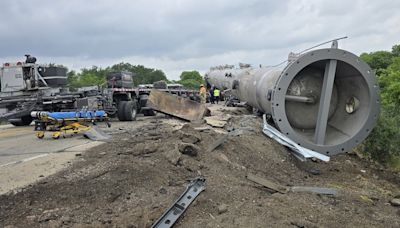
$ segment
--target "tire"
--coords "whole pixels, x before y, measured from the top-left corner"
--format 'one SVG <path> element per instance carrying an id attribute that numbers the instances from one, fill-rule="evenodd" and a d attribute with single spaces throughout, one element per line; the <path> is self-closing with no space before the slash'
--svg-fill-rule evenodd
<path id="1" fill-rule="evenodd" d="M 118 101 L 117 112 L 117 117 L 119 121 L 125 121 L 124 108 L 126 105 L 127 101 L 120 101 L 119 103 Z"/>
<path id="2" fill-rule="evenodd" d="M 136 120 L 137 110 L 137 105 L 135 101 L 128 101 L 124 106 L 124 119 L 127 121 L 132 121 Z"/>
<path id="3" fill-rule="evenodd" d="M 30 125 L 33 120 L 33 118 L 31 116 L 27 115 L 28 116 L 24 116 L 19 119 L 15 119 L 9 120 L 10 123 L 15 126 L 26 126 Z"/>
<path id="4" fill-rule="evenodd" d="M 156 115 L 154 111 L 155 110 L 150 109 L 148 110 L 143 110 L 142 112 L 144 116 L 155 116 Z"/>

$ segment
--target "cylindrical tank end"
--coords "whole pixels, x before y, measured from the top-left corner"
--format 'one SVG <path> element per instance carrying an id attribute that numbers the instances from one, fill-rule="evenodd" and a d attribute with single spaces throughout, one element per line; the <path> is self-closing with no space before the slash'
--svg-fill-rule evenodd
<path id="1" fill-rule="evenodd" d="M 375 125 L 378 117 L 380 108 L 379 99 L 379 89 L 376 82 L 376 78 L 369 66 L 355 55 L 346 51 L 338 49 L 321 49 L 306 53 L 288 65 L 283 71 L 276 83 L 272 97 L 273 110 L 271 114 L 279 130 L 300 145 L 324 154 L 331 155 L 349 151 L 364 140 Z"/>

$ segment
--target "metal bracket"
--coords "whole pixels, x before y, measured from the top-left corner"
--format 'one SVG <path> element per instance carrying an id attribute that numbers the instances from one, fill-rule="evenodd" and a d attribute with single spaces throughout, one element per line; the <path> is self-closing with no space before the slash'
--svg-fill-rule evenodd
<path id="1" fill-rule="evenodd" d="M 47 83 L 42 76 L 38 71 L 37 67 L 35 65 L 34 70 L 35 77 L 36 77 L 41 81 L 42 81 L 47 88 L 48 86 L 48 84 Z"/>
<path id="2" fill-rule="evenodd" d="M 299 145 L 290 139 L 273 127 L 267 123 L 266 119 L 266 115 L 264 113 L 263 118 L 264 125 L 263 128 L 263 133 L 269 137 L 275 140 L 279 143 L 290 148 L 293 153 L 293 155 L 297 158 L 302 161 L 306 161 L 308 159 L 306 158 L 311 158 L 313 157 L 321 160 L 327 162 L 331 159 L 327 156 L 317 152 L 303 147 Z"/>
<path id="3" fill-rule="evenodd" d="M 191 181 L 187 187 L 185 191 L 175 202 L 156 222 L 152 225 L 152 228 L 168 228 L 173 226 L 173 225 L 186 210 L 189 206 L 195 199 L 205 188 L 205 178 L 200 178 L 200 177 Z"/>

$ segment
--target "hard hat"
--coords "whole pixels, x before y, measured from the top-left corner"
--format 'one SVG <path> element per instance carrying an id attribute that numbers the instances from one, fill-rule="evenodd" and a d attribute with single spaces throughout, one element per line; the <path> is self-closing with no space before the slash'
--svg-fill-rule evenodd
<path id="1" fill-rule="evenodd" d="M 202 85 L 201 83 L 200 87 L 204 87 L 203 83 Z"/>

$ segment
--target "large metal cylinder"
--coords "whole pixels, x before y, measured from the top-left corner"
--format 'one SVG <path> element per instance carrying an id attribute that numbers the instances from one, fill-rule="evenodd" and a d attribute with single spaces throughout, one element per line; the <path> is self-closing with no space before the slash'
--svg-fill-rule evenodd
<path id="1" fill-rule="evenodd" d="M 329 48 L 311 51 L 301 55 L 291 61 L 284 67 L 268 67 L 235 69 L 231 67 L 225 67 L 214 68 L 205 75 L 207 83 L 224 90 L 230 89 L 236 97 L 264 113 L 270 114 L 277 128 L 288 137 L 302 146 L 327 155 L 333 155 L 351 150 L 365 139 L 375 125 L 378 118 L 380 109 L 379 90 L 374 73 L 367 64 L 354 54 L 337 48 Z"/>

